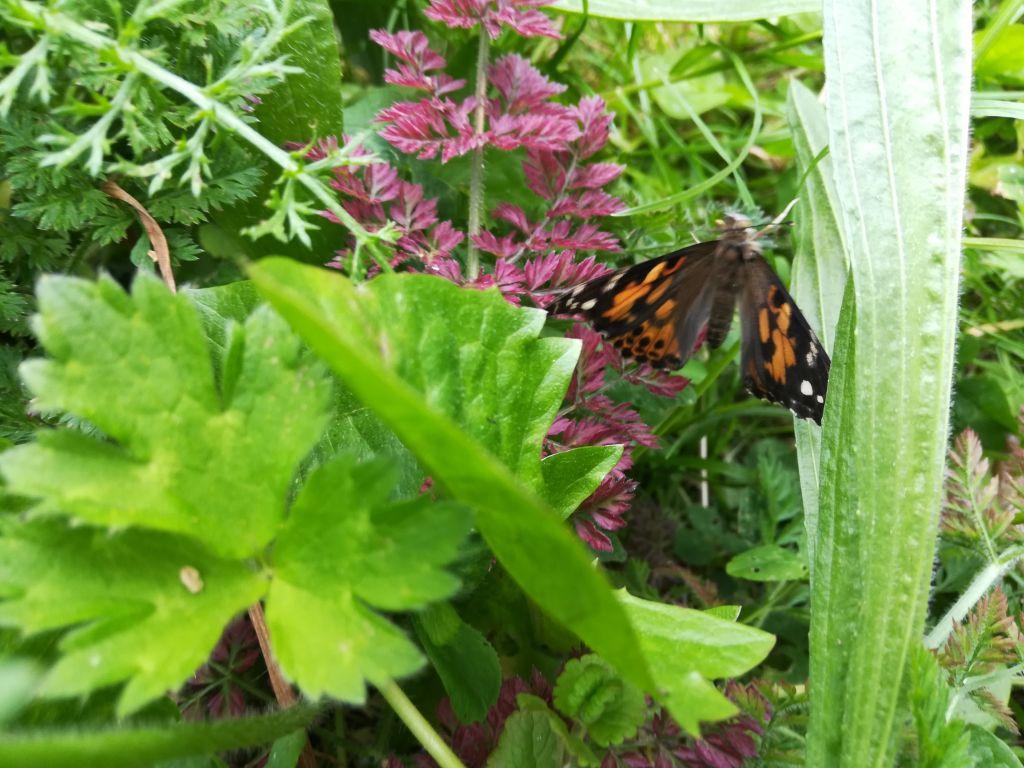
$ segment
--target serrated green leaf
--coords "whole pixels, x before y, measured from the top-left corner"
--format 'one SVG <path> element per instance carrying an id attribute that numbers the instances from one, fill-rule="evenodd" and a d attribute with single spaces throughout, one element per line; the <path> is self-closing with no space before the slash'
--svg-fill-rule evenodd
<path id="1" fill-rule="evenodd" d="M 753 548 L 735 556 L 726 564 L 726 571 L 731 576 L 752 581 L 769 582 L 806 579 L 808 571 L 805 561 L 797 552 L 773 544 Z"/>
<path id="2" fill-rule="evenodd" d="M 775 637 L 759 629 L 721 619 L 706 612 L 653 602 L 634 597 L 624 590 L 619 590 L 617 596 L 627 611 L 659 690 L 656 698 L 667 707 L 675 720 L 691 734 L 699 734 L 699 723 L 717 721 L 733 715 L 738 709 L 708 681 L 741 675 L 763 661 L 774 645 Z"/>
<path id="3" fill-rule="evenodd" d="M 506 720 L 498 745 L 488 760 L 486 768 L 560 768 L 564 747 L 546 715 L 541 712 L 528 710 L 516 712 Z"/>
<path id="4" fill-rule="evenodd" d="M 577 344 L 561 339 L 537 339 L 544 314 L 509 306 L 497 292 L 466 291 L 440 279 L 419 275 L 388 275 L 356 288 L 341 275 L 272 258 L 250 268 L 254 282 L 344 383 L 404 441 L 439 485 L 475 508 L 477 527 L 505 568 L 540 606 L 618 668 L 630 681 L 648 691 L 653 686 L 622 607 L 617 604 L 602 573 L 591 565 L 591 558 L 551 511 L 539 502 L 536 492 L 541 482 L 540 445 L 563 396 L 579 350 Z"/>
<path id="5" fill-rule="evenodd" d="M 156 278 L 140 275 L 130 296 L 107 277 L 95 282 L 49 276 L 40 282 L 37 332 L 51 358 L 27 361 L 21 370 L 41 409 L 64 411 L 89 421 L 115 442 L 104 441 L 66 430 L 40 431 L 36 442 L 0 454 L 0 468 L 14 492 L 40 500 L 40 511 L 69 515 L 90 523 L 111 526 L 136 526 L 189 534 L 222 556 L 246 556 L 258 551 L 270 540 L 283 513 L 285 498 L 299 461 L 309 451 L 325 424 L 330 382 L 281 320 L 268 309 L 256 310 L 224 345 L 234 347 L 233 365 L 225 368 L 218 386 L 197 310 L 186 296 L 173 296 Z"/>
<path id="6" fill-rule="evenodd" d="M 274 546 L 274 580 L 268 593 L 266 614 L 276 656 L 286 674 L 312 699 L 324 693 L 346 701 L 361 702 L 365 699 L 365 681 L 378 682 L 410 674 L 422 666 L 422 655 L 400 630 L 371 609 L 409 610 L 452 595 L 459 581 L 441 567 L 453 559 L 469 527 L 469 511 L 450 503 L 435 502 L 424 496 L 400 503 L 389 500 L 397 475 L 384 460 L 356 464 L 352 457 L 343 455 L 316 469 L 308 478 Z"/>
<path id="7" fill-rule="evenodd" d="M 462 723 L 480 722 L 498 699 L 502 679 L 500 662 L 497 653 L 480 632 L 463 621 L 451 606 L 441 603 L 424 610 L 415 620 L 414 625 L 424 650 L 438 674 L 449 696 L 453 710 Z"/>
<path id="8" fill-rule="evenodd" d="M 116 707 L 121 714 L 131 713 L 184 680 L 202 664 L 219 638 L 224 625 L 241 610 L 262 596 L 267 581 L 244 563 L 220 559 L 186 537 L 154 531 L 130 530 L 117 534 L 88 527 L 70 528 L 62 522 L 41 520 L 23 524 L 8 524 L 0 544 L 0 588 L 10 596 L 0 606 L 0 624 L 16 627 L 29 634 L 62 627 L 76 627 L 59 643 L 64 654 L 43 680 L 40 693 L 51 696 L 83 695 L 98 687 L 127 681 Z"/>
<path id="9" fill-rule="evenodd" d="M 616 744 L 633 737 L 644 720 L 646 707 L 643 693 L 620 677 L 611 666 L 596 655 L 588 655 L 568 662 L 557 680 L 554 691 L 554 704 L 563 714 L 580 722 L 598 745 L 605 746 Z"/>
<path id="10" fill-rule="evenodd" d="M 568 518 L 584 500 L 588 498 L 617 463 L 622 454 L 623 446 L 585 446 L 545 457 L 541 464 L 545 490 L 545 499 L 562 519 Z"/>

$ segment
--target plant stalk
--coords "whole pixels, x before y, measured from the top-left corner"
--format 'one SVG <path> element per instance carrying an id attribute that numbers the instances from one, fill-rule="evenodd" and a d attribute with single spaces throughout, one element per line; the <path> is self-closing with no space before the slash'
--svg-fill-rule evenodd
<path id="1" fill-rule="evenodd" d="M 471 160 L 468 218 L 467 276 L 471 282 L 479 276 L 479 252 L 472 239 L 480 232 L 484 199 L 484 180 L 483 176 L 484 146 L 479 146 L 473 152 Z M 486 109 L 487 71 L 489 56 L 489 38 L 485 28 L 480 27 L 476 68 L 474 130 L 477 137 L 481 136 L 484 131 Z"/>
<path id="2" fill-rule="evenodd" d="M 994 562 L 989 563 L 977 573 L 968 586 L 946 613 L 939 620 L 925 638 L 924 643 L 926 648 L 937 649 L 943 644 L 956 625 L 963 621 L 973 607 L 1024 555 L 1024 547 L 1015 547 L 1006 551 Z"/>
<path id="3" fill-rule="evenodd" d="M 378 689 L 405 725 L 441 768 L 465 768 L 465 766 L 393 680 L 388 680 L 379 684 Z"/>

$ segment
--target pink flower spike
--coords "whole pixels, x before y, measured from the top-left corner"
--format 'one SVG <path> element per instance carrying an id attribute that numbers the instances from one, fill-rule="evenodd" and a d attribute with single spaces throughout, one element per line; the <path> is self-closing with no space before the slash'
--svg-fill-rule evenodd
<path id="1" fill-rule="evenodd" d="M 505 104 L 505 111 L 514 114 L 522 113 L 539 107 L 554 96 L 565 91 L 567 86 L 552 82 L 544 76 L 524 58 L 516 54 L 509 54 L 501 58 L 490 67 L 488 78 L 490 82 L 500 94 Z"/>
<path id="2" fill-rule="evenodd" d="M 568 185 L 570 189 L 596 189 L 609 183 L 618 177 L 624 171 L 625 166 L 614 163 L 596 163 L 576 168 Z"/>
<path id="3" fill-rule="evenodd" d="M 500 26 L 494 16 L 491 0 L 431 0 L 430 4 L 424 11 L 424 15 L 434 21 L 441 22 L 452 28 L 459 28 L 468 29 L 482 23 L 490 37 L 497 38 L 500 33 Z"/>
<path id="4" fill-rule="evenodd" d="M 481 23 L 491 38 L 497 38 L 501 32 L 501 25 L 505 24 L 524 37 L 544 36 L 556 38 L 562 37 L 553 26 L 550 19 L 534 8 L 547 4 L 547 0 L 540 2 L 536 0 L 431 0 L 430 5 L 424 11 L 424 15 L 431 19 L 445 24 L 450 27 L 469 29 Z"/>
<path id="5" fill-rule="evenodd" d="M 431 49 L 426 35 L 420 31 L 401 31 L 394 33 L 381 29 L 373 29 L 369 34 L 371 40 L 401 60 L 415 66 L 418 71 L 422 72 L 444 68 L 447 62 L 442 56 Z"/>
<path id="6" fill-rule="evenodd" d="M 578 144 L 580 153 L 583 158 L 591 156 L 603 147 L 608 139 L 608 132 L 612 119 L 612 115 L 606 111 L 605 102 L 599 96 L 582 98 L 575 110 L 582 134 Z"/>
<path id="7" fill-rule="evenodd" d="M 423 186 L 401 180 L 397 202 L 391 206 L 389 212 L 392 220 L 403 230 L 407 232 L 412 232 L 426 229 L 437 222 L 437 198 L 424 199 Z"/>
<path id="8" fill-rule="evenodd" d="M 528 220 L 524 211 L 518 206 L 507 203 L 501 203 L 493 210 L 492 215 L 494 219 L 505 221 L 511 224 L 525 234 L 528 234 L 533 231 L 534 227 Z"/>
<path id="9" fill-rule="evenodd" d="M 520 249 L 519 244 L 514 240 L 514 236 L 510 234 L 500 238 L 497 237 L 488 231 L 482 231 L 472 237 L 472 242 L 481 250 L 485 252 L 490 253 L 500 258 L 511 259 Z"/>
<path id="10" fill-rule="evenodd" d="M 499 0 L 499 10 L 497 14 L 498 19 L 523 37 L 534 37 L 543 36 L 561 40 L 562 36 L 554 27 L 550 18 L 538 10 L 530 9 L 524 9 L 522 6 L 547 4 L 547 0 L 542 3 L 534 3 L 511 0 Z"/>
<path id="11" fill-rule="evenodd" d="M 614 550 L 611 540 L 608 536 L 598 530 L 591 520 L 578 518 L 574 520 L 574 526 L 579 537 L 595 551 L 599 551 L 610 552 Z"/>
<path id="12" fill-rule="evenodd" d="M 555 223 L 550 232 L 550 239 L 553 246 L 575 250 L 597 250 L 617 252 L 622 249 L 616 237 L 609 233 L 601 231 L 597 225 L 589 223 L 582 224 L 575 231 L 571 231 L 571 223 L 565 219 Z"/>

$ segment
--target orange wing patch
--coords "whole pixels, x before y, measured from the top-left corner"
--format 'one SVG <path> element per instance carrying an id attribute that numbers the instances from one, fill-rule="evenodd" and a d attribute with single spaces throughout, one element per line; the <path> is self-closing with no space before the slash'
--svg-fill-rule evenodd
<path id="1" fill-rule="evenodd" d="M 635 304 L 646 296 L 651 290 L 651 286 L 645 282 L 640 283 L 633 283 L 614 294 L 612 298 L 612 306 L 603 313 L 604 318 L 614 321 L 618 321 L 628 317 Z"/>
<path id="2" fill-rule="evenodd" d="M 629 333 L 610 340 L 624 356 L 633 358 L 642 363 L 647 363 L 656 367 L 678 367 L 681 363 L 675 326 L 672 322 L 662 323 L 647 321 Z"/>
<path id="3" fill-rule="evenodd" d="M 773 284 L 769 291 L 766 306 L 759 311 L 759 334 L 762 342 L 772 341 L 773 351 L 771 359 L 765 362 L 765 368 L 772 379 L 779 383 L 785 383 L 787 370 L 797 365 L 793 342 L 788 335 L 793 309 L 791 304 L 785 300 L 777 307 L 775 301 L 778 290 Z"/>

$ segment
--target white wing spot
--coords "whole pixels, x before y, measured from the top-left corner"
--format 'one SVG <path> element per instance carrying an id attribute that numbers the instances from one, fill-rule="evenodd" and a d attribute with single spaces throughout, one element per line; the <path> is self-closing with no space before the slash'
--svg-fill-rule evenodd
<path id="1" fill-rule="evenodd" d="M 812 344 L 806 356 L 806 361 L 809 366 L 813 366 L 815 362 L 817 357 L 818 349 L 816 345 Z"/>
<path id="2" fill-rule="evenodd" d="M 619 273 L 610 278 L 608 282 L 605 287 L 605 290 L 610 290 L 614 288 L 618 283 L 622 276 L 622 273 Z"/>
<path id="3" fill-rule="evenodd" d="M 591 299 L 583 303 L 579 306 L 582 310 L 587 311 L 591 310 L 596 304 L 596 299 Z"/>
<path id="4" fill-rule="evenodd" d="M 816 399 L 819 404 L 824 403 L 824 399 L 823 396 L 819 395 L 816 398 Z"/>
<path id="5" fill-rule="evenodd" d="M 581 293 L 585 286 L 585 283 L 577 286 L 571 291 L 570 296 L 575 297 Z"/>
<path id="6" fill-rule="evenodd" d="M 807 379 L 801 382 L 800 390 L 802 394 L 809 397 L 813 395 L 813 388 L 811 384 Z"/>

